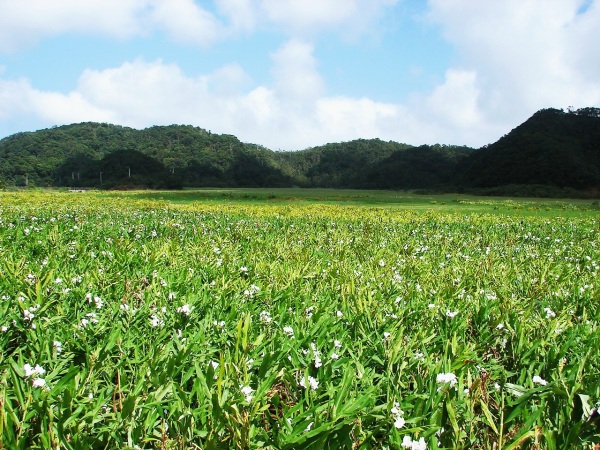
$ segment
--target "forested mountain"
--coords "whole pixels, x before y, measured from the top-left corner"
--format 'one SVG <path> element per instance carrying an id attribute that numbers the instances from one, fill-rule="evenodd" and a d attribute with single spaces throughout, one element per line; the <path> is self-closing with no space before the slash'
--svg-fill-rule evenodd
<path id="1" fill-rule="evenodd" d="M 560 188 L 569 188 L 578 190 L 597 191 L 600 186 L 600 108 L 585 108 L 574 111 L 564 111 L 556 109 L 541 109 L 525 122 L 497 141 L 476 151 L 467 159 L 463 160 L 459 170 L 460 175 L 456 183 L 469 188 L 491 188 L 510 185 L 542 185 Z"/>
<path id="2" fill-rule="evenodd" d="M 259 146 L 241 143 L 235 136 L 214 134 L 200 128 L 189 126 L 157 126 L 142 130 L 100 123 L 82 123 L 42 130 L 30 133 L 18 133 L 0 141 L 0 178 L 10 185 L 73 186 L 105 187 L 122 186 L 136 187 L 171 186 L 174 178 L 179 186 L 283 186 L 292 184 L 289 177 L 282 172 L 271 151 Z M 118 162 L 108 157 L 116 151 L 123 152 L 139 152 L 164 166 L 165 171 L 153 171 L 149 178 L 141 174 L 146 172 L 139 156 L 132 157 L 132 163 L 126 167 L 128 182 L 124 184 L 110 165 Z M 158 173 L 170 173 L 172 179 L 157 180 Z M 102 181 L 100 175 L 101 171 L 105 171 Z"/>
<path id="3" fill-rule="evenodd" d="M 467 147 L 438 145 L 418 147 L 375 139 L 335 143 L 293 152 L 274 152 L 259 145 L 242 143 L 233 135 L 221 135 L 193 126 L 157 126 L 141 130 L 101 123 L 82 123 L 14 135 L 0 140 L 0 184 L 9 185 L 173 189 L 183 187 L 280 187 L 291 186 L 380 189 L 427 189 L 472 191 L 492 193 L 532 193 L 522 186 L 541 186 L 565 190 L 574 189 L 590 193 L 597 192 L 600 185 L 600 108 L 586 108 L 573 111 L 550 109 L 541 110 L 495 143 L 476 150 Z"/>

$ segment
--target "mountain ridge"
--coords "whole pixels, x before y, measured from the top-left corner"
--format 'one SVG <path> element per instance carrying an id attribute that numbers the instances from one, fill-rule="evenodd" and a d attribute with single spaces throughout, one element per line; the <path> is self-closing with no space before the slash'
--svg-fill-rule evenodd
<path id="1" fill-rule="evenodd" d="M 244 143 L 231 134 L 218 134 L 190 125 L 153 126 L 142 130 L 102 123 L 86 122 L 15 134 L 0 140 L 0 181 L 7 185 L 78 186 L 109 188 L 247 187 L 283 187 L 287 186 L 378 189 L 432 189 L 446 191 L 470 191 L 499 193 L 508 185 L 514 194 L 515 186 L 545 186 L 554 191 L 597 193 L 600 186 L 600 109 L 591 107 L 567 111 L 551 108 L 541 110 L 494 143 L 475 149 L 463 146 L 433 145 L 416 146 L 377 139 L 362 139 L 319 146 L 291 152 L 275 152 L 257 144 Z M 126 160 L 129 151 L 131 161 L 116 171 L 117 159 L 105 159 L 118 150 Z M 153 166 L 151 174 L 144 166 Z"/>

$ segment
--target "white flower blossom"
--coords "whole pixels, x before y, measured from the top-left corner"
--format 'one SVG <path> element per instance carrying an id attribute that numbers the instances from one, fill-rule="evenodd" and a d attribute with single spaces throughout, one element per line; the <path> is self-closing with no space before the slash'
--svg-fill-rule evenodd
<path id="1" fill-rule="evenodd" d="M 24 372 L 26 377 L 36 377 L 40 375 L 44 375 L 46 372 L 44 368 L 37 364 L 33 367 L 29 364 L 25 363 L 23 367 Z"/>
<path id="2" fill-rule="evenodd" d="M 424 438 L 422 437 L 417 441 L 418 440 L 413 440 L 410 436 L 406 435 L 403 439 L 401 446 L 406 449 L 411 450 L 426 450 L 427 448 Z"/>
<path id="3" fill-rule="evenodd" d="M 289 338 L 294 339 L 294 337 L 295 337 L 293 328 L 290 326 L 287 326 L 283 327 L 283 332 L 287 334 Z"/>
<path id="4" fill-rule="evenodd" d="M 311 376 L 308 376 L 308 386 L 306 383 L 307 380 L 303 377 L 300 381 L 299 385 L 306 389 L 307 389 L 309 385 L 312 390 L 316 390 L 318 387 L 319 383 L 316 379 Z"/>
<path id="5" fill-rule="evenodd" d="M 151 315 L 150 320 L 150 325 L 154 328 L 164 325 L 164 321 L 162 321 L 159 317 L 155 315 Z"/>
<path id="6" fill-rule="evenodd" d="M 260 314 L 260 321 L 267 324 L 271 322 L 272 320 L 272 318 L 269 312 L 262 310 Z"/>
<path id="7" fill-rule="evenodd" d="M 250 386 L 243 386 L 241 389 L 242 394 L 245 396 L 245 400 L 248 402 L 251 402 L 253 397 L 253 395 L 252 395 L 254 391 Z"/>
<path id="8" fill-rule="evenodd" d="M 396 429 L 400 429 L 404 427 L 406 422 L 404 418 L 404 412 L 401 408 L 400 410 L 399 404 L 398 402 L 394 402 L 394 406 L 391 408 L 390 413 L 392 414 L 394 421 L 394 426 Z"/>
<path id="9" fill-rule="evenodd" d="M 546 384 L 547 386 L 547 381 L 541 378 L 540 376 L 536 375 L 534 377 L 533 375 L 532 382 L 538 384 L 545 386 Z"/>
<path id="10" fill-rule="evenodd" d="M 45 379 L 41 378 L 36 378 L 32 380 L 32 386 L 37 388 L 41 388 L 46 387 L 46 383 Z"/>
<path id="11" fill-rule="evenodd" d="M 184 305 L 177 308 L 177 312 L 185 316 L 189 316 L 192 308 L 188 305 L 190 304 L 184 304 Z"/>
<path id="12" fill-rule="evenodd" d="M 449 383 L 450 387 L 454 387 L 456 385 L 458 381 L 456 375 L 453 373 L 441 373 L 437 375 L 436 380 L 437 384 Z"/>

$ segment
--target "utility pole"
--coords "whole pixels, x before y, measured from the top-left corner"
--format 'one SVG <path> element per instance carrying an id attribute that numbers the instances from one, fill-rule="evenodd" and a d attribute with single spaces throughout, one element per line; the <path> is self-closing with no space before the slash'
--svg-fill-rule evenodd
<path id="1" fill-rule="evenodd" d="M 132 177 L 131 176 L 131 170 L 129 166 L 128 168 L 128 178 Z"/>

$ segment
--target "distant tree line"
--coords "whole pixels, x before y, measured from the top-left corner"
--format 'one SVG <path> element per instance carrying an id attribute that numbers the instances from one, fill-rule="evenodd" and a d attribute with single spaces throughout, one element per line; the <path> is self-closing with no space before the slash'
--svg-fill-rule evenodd
<path id="1" fill-rule="evenodd" d="M 184 187 L 284 187 L 288 186 L 377 189 L 418 189 L 448 191 L 471 191 L 497 193 L 509 185 L 513 196 L 523 186 L 547 187 L 549 192 L 583 192 L 593 195 L 600 186 L 600 108 L 589 107 L 576 110 L 545 109 L 537 112 L 529 119 L 496 142 L 476 150 L 468 147 L 448 145 L 415 146 L 377 139 L 363 139 L 326 145 L 293 152 L 274 152 L 259 145 L 242 143 L 233 135 L 221 135 L 193 126 L 157 126 L 141 130 L 102 123 L 81 123 L 10 136 L 0 141 L 0 186 L 58 186 L 115 189 L 149 188 L 154 189 L 176 189 Z"/>

